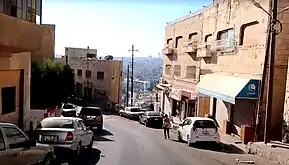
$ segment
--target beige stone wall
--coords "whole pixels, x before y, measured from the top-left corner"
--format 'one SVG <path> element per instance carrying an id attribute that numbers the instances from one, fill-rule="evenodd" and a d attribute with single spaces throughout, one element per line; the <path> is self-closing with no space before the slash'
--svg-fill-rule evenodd
<path id="1" fill-rule="evenodd" d="M 176 56 L 170 59 L 170 56 L 164 55 L 164 69 L 163 73 L 164 77 L 168 82 L 181 87 L 187 86 L 186 80 L 184 77 L 184 71 L 179 78 L 165 75 L 165 65 L 170 64 L 181 64 L 182 68 L 188 65 L 194 64 L 196 66 L 211 73 L 231 75 L 234 76 L 250 78 L 262 78 L 265 56 L 268 16 L 265 12 L 260 9 L 255 7 L 250 1 L 232 0 L 224 0 L 210 6 L 200 12 L 201 14 L 194 16 L 183 21 L 179 21 L 173 25 L 168 25 L 166 28 L 166 34 L 165 43 L 168 38 L 172 38 L 174 43 L 177 36 L 181 35 L 186 36 L 191 31 L 186 31 L 189 29 L 190 25 L 200 31 L 199 42 L 199 47 L 197 52 L 197 56 L 206 53 L 202 47 L 205 43 L 205 36 L 212 33 L 212 37 L 208 39 L 207 43 L 214 45 L 216 42 L 218 32 L 232 28 L 234 29 L 234 51 L 227 53 L 222 53 L 214 51 L 212 57 L 203 58 L 189 59 L 190 55 L 180 53 L 182 50 L 176 50 Z M 278 19 L 283 23 L 283 32 L 277 36 L 276 52 L 275 57 L 276 61 L 274 73 L 273 104 L 271 131 L 275 132 L 272 138 L 277 140 L 280 136 L 282 125 L 282 119 L 285 91 L 285 85 L 287 77 L 288 59 L 289 26 L 287 25 L 289 22 L 289 12 L 287 11 L 278 16 Z M 247 26 L 244 34 L 243 45 L 240 45 L 241 26 L 256 21 L 259 23 L 258 24 Z M 287 89 L 285 107 L 285 116 L 289 116 L 289 105 L 288 101 L 289 95 L 289 84 L 287 80 Z M 289 0 L 279 0 L 278 5 L 279 11 L 289 5 Z M 260 4 L 265 10 L 269 11 L 269 0 L 259 0 Z M 194 20 L 200 20 L 200 25 Z M 261 127 L 263 127 L 265 123 L 261 123 Z M 264 113 L 262 113 L 262 117 L 264 118 Z"/>
<path id="2" fill-rule="evenodd" d="M 24 120 L 27 120 L 28 118 L 29 113 L 30 109 L 30 90 L 31 68 L 31 53 L 18 53 L 10 54 L 9 56 L 5 55 L 6 56 L 1 56 L 4 53 L 0 53 L 0 72 L 1 70 L 0 77 L 0 87 L 9 86 L 17 86 L 17 100 L 19 97 L 18 93 L 19 87 L 19 78 L 20 74 L 19 69 L 24 69 Z M 5 115 L 1 120 L 4 121 L 13 121 L 13 123 L 18 122 L 18 110 L 14 113 Z M 17 109 L 18 107 L 18 99 L 17 101 Z M 0 100 L 0 104 L 1 106 L 1 102 Z M 1 113 L 1 108 L 0 111 Z"/>
<path id="3" fill-rule="evenodd" d="M 199 62 L 194 59 L 194 57 L 184 52 L 184 48 L 185 44 L 188 40 L 189 34 L 192 33 L 199 33 L 193 37 L 197 40 L 201 40 L 202 30 L 202 15 L 197 15 L 199 16 L 189 18 L 185 20 L 178 23 L 169 24 L 166 28 L 165 31 L 165 46 L 169 45 L 168 46 L 174 49 L 174 54 L 168 56 L 164 55 L 163 60 L 163 75 L 164 79 L 174 86 L 194 91 L 195 90 L 196 82 L 198 80 L 187 78 L 186 75 L 186 67 L 189 66 L 199 66 Z M 179 76 L 174 76 L 173 71 L 174 73 L 174 66 L 176 65 L 180 65 L 181 67 L 181 75 Z M 165 67 L 166 65 L 170 65 L 172 66 L 171 73 L 170 75 L 165 74 Z M 179 46 L 176 48 L 175 46 L 176 42 L 175 38 L 179 36 L 183 37 L 178 44 Z M 169 40 L 171 37 L 172 41 L 168 44 L 166 43 L 168 38 Z M 197 76 L 195 77 L 198 77 L 198 68 L 197 71 Z"/>

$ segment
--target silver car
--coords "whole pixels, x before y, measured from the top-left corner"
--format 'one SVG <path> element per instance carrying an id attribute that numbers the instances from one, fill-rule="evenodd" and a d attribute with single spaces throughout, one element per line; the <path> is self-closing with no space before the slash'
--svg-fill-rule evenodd
<path id="1" fill-rule="evenodd" d="M 93 144 L 93 133 L 91 130 L 87 129 L 83 122 L 83 120 L 79 118 L 69 117 L 50 117 L 42 120 L 35 130 L 36 137 L 38 143 L 51 145 L 54 147 L 56 154 L 62 154 L 66 151 L 68 151 L 70 155 L 72 151 L 73 157 L 78 157 L 80 153 L 80 149 L 85 147 L 92 148 Z"/>

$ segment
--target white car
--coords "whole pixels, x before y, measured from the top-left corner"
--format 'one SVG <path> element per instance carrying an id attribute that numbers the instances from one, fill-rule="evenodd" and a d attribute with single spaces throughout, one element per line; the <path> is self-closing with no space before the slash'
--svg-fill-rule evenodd
<path id="1" fill-rule="evenodd" d="M 124 108 L 126 109 L 122 110 L 119 111 L 120 115 L 120 116 L 127 117 L 130 119 L 136 119 L 138 120 L 140 116 L 144 114 L 143 110 L 142 112 L 140 108 L 141 107 L 126 107 Z"/>
<path id="2" fill-rule="evenodd" d="M 220 142 L 220 136 L 219 134 L 217 125 L 213 119 L 202 117 L 188 117 L 179 125 L 178 132 L 178 140 L 181 141 L 186 141 L 189 146 L 197 142 L 216 142 L 218 145 Z"/>
<path id="3" fill-rule="evenodd" d="M 39 144 L 48 144 L 54 147 L 56 154 L 61 154 L 66 152 L 73 157 L 79 157 L 80 149 L 86 147 L 91 149 L 93 145 L 93 132 L 87 128 L 84 124 L 82 119 L 78 118 L 70 117 L 50 117 L 42 120 L 39 124 L 35 130 L 36 139 Z"/>

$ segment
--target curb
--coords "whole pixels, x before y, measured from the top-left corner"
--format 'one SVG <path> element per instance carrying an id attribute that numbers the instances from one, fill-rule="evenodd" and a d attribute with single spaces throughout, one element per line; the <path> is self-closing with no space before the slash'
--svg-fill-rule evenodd
<path id="1" fill-rule="evenodd" d="M 248 153 L 250 154 L 257 155 L 266 159 L 269 160 L 278 162 L 278 164 L 283 165 L 289 165 L 289 157 L 285 157 L 277 154 L 277 153 L 272 152 L 263 150 L 261 147 L 253 143 L 248 143 L 247 147 L 246 148 Z"/>

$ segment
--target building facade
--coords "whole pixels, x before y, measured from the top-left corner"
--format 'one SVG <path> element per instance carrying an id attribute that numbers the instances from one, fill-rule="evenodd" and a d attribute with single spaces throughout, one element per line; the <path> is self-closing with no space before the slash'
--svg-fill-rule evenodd
<path id="1" fill-rule="evenodd" d="M 89 49 L 75 48 L 65 47 L 66 56 L 58 60 L 68 64 L 74 70 L 76 85 L 76 93 L 78 96 L 87 98 L 91 100 L 101 101 L 102 100 L 106 101 L 107 99 L 113 103 L 119 104 L 121 101 L 122 77 L 122 62 L 115 60 L 108 60 L 100 59 L 97 55 L 97 49 Z M 87 59 L 87 55 L 91 57 Z"/>
<path id="2" fill-rule="evenodd" d="M 164 88 L 162 84 L 159 84 L 167 94 L 163 99 L 164 110 L 173 113 L 176 106 L 172 106 L 175 99 L 181 106 L 183 96 L 182 92 L 178 92 L 175 88 L 185 88 L 191 90 L 190 99 L 196 103 L 196 116 L 204 116 L 207 114 L 214 117 L 221 129 L 227 133 L 233 133 L 242 137 L 241 127 L 248 126 L 258 131 L 258 134 L 262 137 L 264 133 L 265 122 L 266 92 L 264 94 L 264 98 L 259 98 L 262 81 L 267 81 L 267 76 L 266 67 L 264 68 L 267 32 L 268 26 L 268 16 L 265 12 L 258 8 L 250 1 L 219 0 L 197 12 L 168 24 L 166 28 L 166 34 L 164 52 L 164 58 L 163 83 L 168 87 Z M 282 136 L 283 113 L 288 63 L 288 37 L 287 18 L 289 15 L 286 11 L 278 16 L 283 25 L 283 31 L 278 35 L 277 40 L 275 58 L 276 60 L 274 74 L 273 103 L 273 109 L 269 128 L 272 140 L 279 140 Z M 258 1 L 265 10 L 269 11 L 269 0 Z M 281 10 L 289 4 L 284 0 L 278 1 L 278 9 Z M 256 120 L 256 116 L 260 116 L 257 124 Z M 267 86 L 265 86 L 263 91 L 267 91 Z M 181 110 L 183 106 L 179 107 L 176 108 Z"/>
<path id="3" fill-rule="evenodd" d="M 31 66 L 31 59 L 39 60 L 44 58 L 44 56 L 51 58 L 54 56 L 54 35 L 55 25 L 41 25 L 36 23 L 36 18 L 41 16 L 42 4 L 40 0 L 0 0 L 0 44 L 0 92 L 1 90 L 0 99 L 0 121 L 10 122 L 18 125 L 23 128 L 27 128 L 24 124 L 29 122 L 27 122 L 30 109 L 30 88 Z"/>

